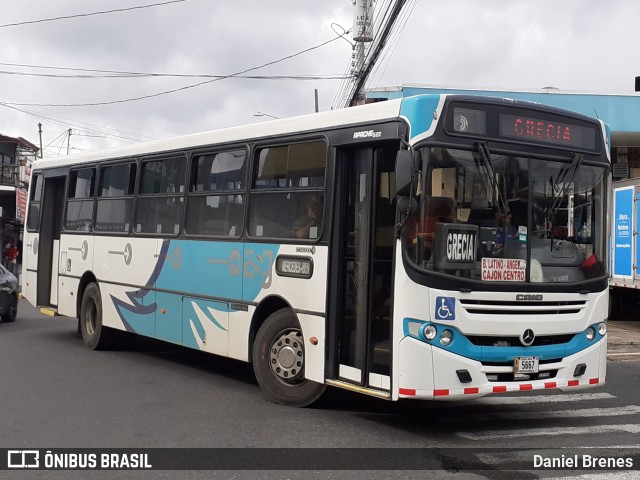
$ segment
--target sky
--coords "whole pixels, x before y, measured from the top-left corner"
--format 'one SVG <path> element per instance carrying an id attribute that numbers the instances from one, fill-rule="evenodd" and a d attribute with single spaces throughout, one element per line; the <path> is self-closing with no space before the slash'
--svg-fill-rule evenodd
<path id="1" fill-rule="evenodd" d="M 3 14 L 0 20 L 0 134 L 24 138 L 39 146 L 38 123 L 42 123 L 42 144 L 48 157 L 125 145 L 134 141 L 149 140 L 270 120 L 268 116 L 256 116 L 260 111 L 276 118 L 313 113 L 317 88 L 320 111 L 345 107 L 337 95 L 346 84 L 339 78 L 350 72 L 353 41 L 344 32 L 353 26 L 352 0 L 183 0 L 55 0 L 0 0 Z M 368 81 L 367 88 L 419 84 L 496 89 L 538 89 L 551 86 L 568 91 L 633 94 L 635 76 L 640 76 L 636 47 L 640 5 L 639 0 L 483 0 L 409 0 L 397 21 L 397 27 Z M 90 72 L 69 69 L 165 74 L 226 76 L 251 69 L 246 75 L 267 76 L 271 79 L 181 77 L 59 78 L 44 75 L 96 75 Z M 376 0 L 376 11 L 382 11 L 391 0 Z M 94 15 L 88 13 L 117 9 L 130 10 Z M 273 79 L 273 76 L 322 78 Z M 54 21 L 37 21 L 72 16 Z"/>

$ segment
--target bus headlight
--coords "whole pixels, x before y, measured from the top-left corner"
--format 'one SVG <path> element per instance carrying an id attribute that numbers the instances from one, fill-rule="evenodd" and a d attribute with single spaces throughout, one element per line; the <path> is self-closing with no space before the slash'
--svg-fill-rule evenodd
<path id="1" fill-rule="evenodd" d="M 423 337 L 427 340 L 432 340 L 436 337 L 437 331 L 435 326 L 431 324 L 430 324 L 423 328 L 422 333 Z"/>
<path id="2" fill-rule="evenodd" d="M 603 336 L 605 335 L 607 331 L 607 327 L 606 323 L 603 322 L 598 325 L 598 331 L 599 335 Z"/>
<path id="3" fill-rule="evenodd" d="M 595 332 L 594 328 L 590 327 L 586 330 L 586 337 L 588 341 L 592 341 L 595 337 Z"/>
<path id="4" fill-rule="evenodd" d="M 443 346 L 447 346 L 451 343 L 452 339 L 452 332 L 448 330 L 445 330 L 441 333 L 440 338 L 440 342 Z"/>

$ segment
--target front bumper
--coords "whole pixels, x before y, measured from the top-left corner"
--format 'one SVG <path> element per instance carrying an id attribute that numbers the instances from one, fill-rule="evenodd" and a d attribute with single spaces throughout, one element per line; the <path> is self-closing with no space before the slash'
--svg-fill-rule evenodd
<path id="1" fill-rule="evenodd" d="M 398 398 L 405 398 L 448 400 L 462 400 L 482 397 L 489 394 L 543 390 L 577 391 L 604 385 L 606 376 L 606 354 L 607 336 L 606 334 L 594 344 L 563 358 L 540 364 L 540 376 L 546 378 L 520 380 L 516 379 L 504 381 L 504 377 L 513 376 L 513 368 L 508 365 L 497 365 L 493 362 L 483 362 L 468 358 L 410 337 L 406 337 L 401 341 L 398 386 Z M 460 379 L 459 371 L 466 371 L 471 380 L 463 383 Z M 575 377 L 576 367 L 582 364 L 586 367 L 581 375 Z"/>

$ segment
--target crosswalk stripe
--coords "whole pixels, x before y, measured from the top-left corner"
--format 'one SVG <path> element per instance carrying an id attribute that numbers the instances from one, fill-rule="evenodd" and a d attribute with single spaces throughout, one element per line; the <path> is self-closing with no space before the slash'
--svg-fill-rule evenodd
<path id="1" fill-rule="evenodd" d="M 602 471 L 604 472 L 591 473 L 575 476 L 567 476 L 548 478 L 548 480 L 637 480 L 637 471 L 635 472 L 624 471 L 618 472 L 606 472 Z"/>
<path id="2" fill-rule="evenodd" d="M 571 402 L 597 400 L 617 398 L 609 393 L 604 393 L 568 394 L 538 395 L 532 396 L 504 397 L 499 396 L 493 397 L 485 397 L 472 401 L 475 403 L 485 405 L 500 405 L 523 404 L 544 403 Z"/>
<path id="3" fill-rule="evenodd" d="M 597 425 L 582 427 L 535 428 L 510 430 L 479 432 L 458 432 L 457 435 L 475 441 L 515 438 L 522 438 L 534 436 L 582 435 L 589 434 L 598 434 L 610 432 L 640 433 L 640 424 L 615 424 L 613 425 Z"/>
<path id="4" fill-rule="evenodd" d="M 640 405 L 627 405 L 627 406 L 611 408 L 590 408 L 543 412 L 530 411 L 520 412 L 506 412 L 484 413 L 474 414 L 471 418 L 467 417 L 445 417 L 441 421 L 447 423 L 457 423 L 462 422 L 467 423 L 471 420 L 475 422 L 502 420 L 538 420 L 566 418 L 605 417 L 640 414 Z"/>

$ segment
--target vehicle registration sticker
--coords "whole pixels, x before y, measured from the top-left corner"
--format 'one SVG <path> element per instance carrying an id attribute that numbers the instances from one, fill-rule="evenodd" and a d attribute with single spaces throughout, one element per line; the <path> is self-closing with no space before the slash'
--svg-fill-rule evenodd
<path id="1" fill-rule="evenodd" d="M 539 369 L 539 357 L 514 357 L 514 373 L 538 373 Z"/>

